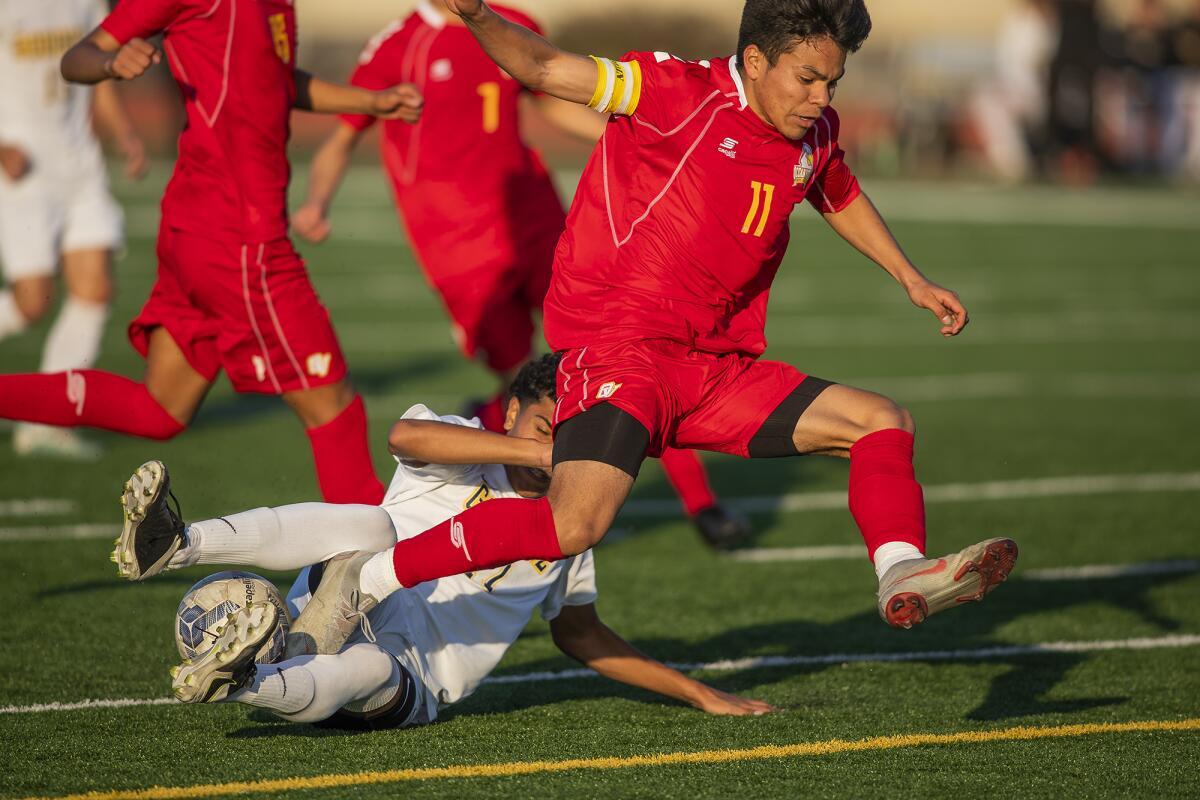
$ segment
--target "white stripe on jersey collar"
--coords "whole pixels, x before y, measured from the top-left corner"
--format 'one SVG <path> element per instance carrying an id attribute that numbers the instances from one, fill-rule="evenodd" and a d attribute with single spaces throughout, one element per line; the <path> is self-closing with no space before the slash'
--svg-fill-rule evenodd
<path id="1" fill-rule="evenodd" d="M 737 89 L 740 103 L 740 109 L 744 110 L 748 104 L 741 76 L 737 67 L 738 61 L 737 54 L 730 57 L 728 64 L 731 77 Z"/>
<path id="2" fill-rule="evenodd" d="M 431 27 L 439 30 L 445 27 L 447 23 L 446 19 L 434 8 L 429 0 L 420 0 L 417 5 L 415 10 L 425 23 Z"/>

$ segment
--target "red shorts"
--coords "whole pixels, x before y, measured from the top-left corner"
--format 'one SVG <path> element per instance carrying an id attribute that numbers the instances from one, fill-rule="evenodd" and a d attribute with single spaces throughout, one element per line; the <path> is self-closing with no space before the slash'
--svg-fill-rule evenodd
<path id="1" fill-rule="evenodd" d="M 158 242 L 159 274 L 150 296 L 138 317 L 127 328 L 131 344 L 145 357 L 153 328 L 165 327 L 195 370 L 211 381 L 224 368 L 236 392 L 277 394 L 336 383 L 346 375 L 345 361 L 328 315 L 311 285 L 304 264 L 288 239 L 252 244 L 225 242 L 162 226 Z"/>
<path id="2" fill-rule="evenodd" d="M 463 353 L 470 358 L 478 357 L 494 372 L 503 373 L 521 364 L 530 357 L 535 328 L 534 313 L 540 313 L 551 280 L 553 253 L 557 240 L 557 234 L 536 251 L 515 255 L 501 263 L 442 278 L 432 270 L 427 271 L 428 278 L 440 296 L 451 318 L 454 338 Z"/>
<path id="3" fill-rule="evenodd" d="M 717 354 L 695 350 L 678 342 L 658 339 L 592 346 L 564 351 L 559 367 L 557 404 L 554 422 L 556 426 L 599 403 L 609 402 L 636 418 L 651 433 L 647 455 L 657 457 L 668 447 L 708 450 L 749 457 L 749 443 L 772 413 L 808 375 L 782 362 L 762 361 L 740 354 Z"/>

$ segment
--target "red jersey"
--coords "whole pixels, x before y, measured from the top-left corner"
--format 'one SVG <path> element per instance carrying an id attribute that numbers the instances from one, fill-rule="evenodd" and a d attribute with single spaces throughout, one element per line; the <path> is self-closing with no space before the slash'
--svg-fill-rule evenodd
<path id="1" fill-rule="evenodd" d="M 840 211 L 859 195 L 858 183 L 843 161 L 837 114 L 829 107 L 800 142 L 787 139 L 750 109 L 733 58 L 687 63 L 665 53 L 630 53 L 622 59 L 628 80 L 620 107 L 634 111 L 630 116 L 613 116 L 583 174 L 556 253 L 553 280 L 543 308 L 547 343 L 556 351 L 595 344 L 665 338 L 708 352 L 761 355 L 766 346 L 764 329 L 769 289 L 789 241 L 789 215 L 804 198 L 824 213 Z"/>
<path id="2" fill-rule="evenodd" d="M 184 101 L 187 119 L 179 140 L 177 165 L 162 202 L 163 217 L 170 227 L 228 240 L 266 242 L 287 236 L 286 192 L 290 174 L 286 153 L 290 114 L 295 98 L 296 23 L 292 0 L 122 0 L 100 26 L 121 43 L 163 33 L 163 50 Z"/>
<path id="3" fill-rule="evenodd" d="M 565 217 L 552 183 L 538 156 L 520 139 L 518 101 L 525 89 L 490 60 L 466 26 L 450 24 L 425 0 L 412 15 L 389 26 L 368 43 L 350 83 L 376 91 L 401 83 L 417 84 L 426 99 L 421 121 L 414 125 L 391 120 L 384 123 L 381 153 L 412 243 L 434 280 L 505 262 L 530 249 L 529 242 L 560 235 Z M 494 10 L 518 24 L 540 33 L 537 23 L 516 10 L 493 6 Z M 373 117 L 347 114 L 342 121 L 361 131 L 375 122 Z"/>

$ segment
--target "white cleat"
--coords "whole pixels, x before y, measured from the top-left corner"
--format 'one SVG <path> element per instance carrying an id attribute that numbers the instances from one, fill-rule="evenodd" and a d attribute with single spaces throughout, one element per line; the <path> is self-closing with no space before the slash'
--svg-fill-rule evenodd
<path id="1" fill-rule="evenodd" d="M 115 548 L 109 558 L 117 564 L 119 575 L 130 580 L 140 581 L 157 574 L 166 568 L 171 557 L 184 543 L 184 524 L 178 511 L 178 503 L 173 510 L 168 503 L 168 499 L 174 499 L 170 492 L 170 478 L 166 465 L 159 461 L 149 461 L 138 468 L 124 485 L 121 499 L 124 521 L 121 534 L 114 542 Z"/>
<path id="2" fill-rule="evenodd" d="M 292 624 L 286 638 L 285 659 L 302 655 L 338 653 L 357 627 L 362 626 L 368 638 L 375 641 L 365 615 L 379 603 L 377 598 L 360 590 L 359 577 L 364 563 L 376 553 L 367 551 L 357 551 L 335 555 L 324 563 L 320 583 L 305 608 Z"/>
<path id="3" fill-rule="evenodd" d="M 269 640 L 279 623 L 278 609 L 271 603 L 266 602 L 249 605 L 231 613 L 225 622 L 212 631 L 216 638 L 211 648 L 196 658 L 186 660 L 169 671 L 172 677 L 172 692 L 177 699 L 185 703 L 218 702 L 246 685 L 256 674 L 255 656 L 262 645 Z"/>
<path id="4" fill-rule="evenodd" d="M 72 429 L 29 423 L 22 423 L 14 426 L 13 439 L 14 452 L 19 456 L 36 458 L 40 457 L 82 462 L 93 462 L 102 458 L 104 450 L 98 443 L 88 440 Z"/>
<path id="5" fill-rule="evenodd" d="M 1016 562 L 1018 551 L 1015 541 L 1005 538 L 994 538 L 972 545 L 956 553 L 937 559 L 913 559 L 900 562 L 891 567 L 881 579 L 878 597 L 878 610 L 882 619 L 893 627 L 908 629 L 924 621 L 928 616 L 964 603 L 978 601 L 1007 579 Z"/>

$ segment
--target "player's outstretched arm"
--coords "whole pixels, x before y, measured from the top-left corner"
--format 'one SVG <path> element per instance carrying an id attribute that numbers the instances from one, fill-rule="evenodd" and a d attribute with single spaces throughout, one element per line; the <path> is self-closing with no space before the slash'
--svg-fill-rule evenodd
<path id="1" fill-rule="evenodd" d="M 464 464 L 499 464 L 547 470 L 551 468 L 552 445 L 514 436 L 508 436 L 476 428 L 429 420 L 403 419 L 394 424 L 389 434 L 389 449 L 393 455 L 413 462 L 451 465 Z"/>
<path id="2" fill-rule="evenodd" d="M 348 124 L 340 123 L 318 149 L 310 165 L 308 189 L 305 201 L 291 216 L 292 228 L 305 239 L 315 243 L 323 241 L 331 233 L 331 226 L 328 220 L 328 212 L 334 197 L 348 167 L 352 153 L 362 135 L 362 131 Z"/>
<path id="3" fill-rule="evenodd" d="M 561 50 L 542 37 L 525 27 L 511 22 L 498 15 L 481 0 L 445 0 L 448 9 L 460 17 L 490 57 L 506 72 L 526 87 L 575 103 L 586 104 L 591 100 L 596 90 L 599 67 L 591 58 Z"/>
<path id="4" fill-rule="evenodd" d="M 70 83 L 95 84 L 108 79 L 131 80 L 144 74 L 151 66 L 160 62 L 161 54 L 153 45 L 141 38 L 132 38 L 122 46 L 111 34 L 101 28 L 97 28 L 70 48 L 63 56 L 60 63 L 61 76 Z"/>
<path id="5" fill-rule="evenodd" d="M 870 199 L 863 192 L 841 211 L 823 215 L 831 227 L 844 239 L 862 253 L 877 263 L 904 287 L 915 306 L 930 310 L 942 325 L 941 334 L 949 338 L 960 333 L 969 321 L 968 313 L 956 293 L 932 282 L 921 273 L 905 254 Z"/>
<path id="6" fill-rule="evenodd" d="M 394 119 L 415 124 L 419 119 L 425 99 L 414 85 L 403 84 L 379 91 L 375 91 L 327 82 L 301 70 L 295 70 L 297 94 L 295 105 L 298 109 L 327 114 L 363 114 L 390 120 Z"/>
<path id="7" fill-rule="evenodd" d="M 599 618 L 593 603 L 579 606 L 564 606 L 559 615 L 549 623 L 555 644 L 567 655 L 608 678 L 682 701 L 708 713 L 726 715 L 760 715 L 777 710 L 767 703 L 723 692 L 693 679 L 641 653 L 610 629 Z"/>

